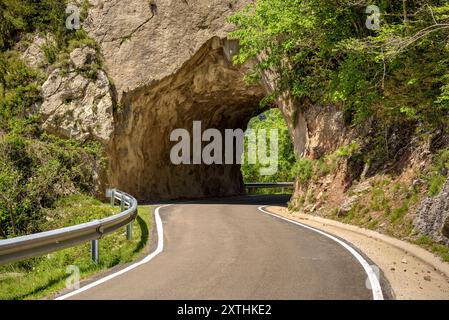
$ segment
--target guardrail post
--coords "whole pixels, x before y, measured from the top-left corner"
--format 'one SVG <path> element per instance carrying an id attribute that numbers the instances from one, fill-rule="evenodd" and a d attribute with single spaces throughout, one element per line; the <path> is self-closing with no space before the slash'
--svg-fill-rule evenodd
<path id="1" fill-rule="evenodd" d="M 132 239 L 132 229 L 133 225 L 131 221 L 126 227 L 127 240 L 131 241 Z"/>
<path id="2" fill-rule="evenodd" d="M 125 209 L 125 196 L 122 192 L 121 197 L 121 198 L 120 202 L 121 200 L 120 209 L 122 213 Z"/>
<path id="3" fill-rule="evenodd" d="M 113 189 L 112 188 L 110 198 L 110 202 L 111 206 L 114 206 L 115 200 L 115 190 Z"/>
<path id="4" fill-rule="evenodd" d="M 97 264 L 99 263 L 99 240 L 97 239 L 91 241 L 91 257 L 93 262 Z"/>
<path id="5" fill-rule="evenodd" d="M 110 202 L 111 206 L 114 206 L 115 202 L 115 189 L 108 188 L 107 190 L 106 188 L 106 197 L 109 197 L 110 198 Z"/>
<path id="6" fill-rule="evenodd" d="M 130 223 L 126 225 L 126 232 L 127 240 L 132 240 L 132 222 L 130 222 Z M 125 209 L 125 196 L 123 193 L 121 196 L 121 211 L 122 213 Z"/>

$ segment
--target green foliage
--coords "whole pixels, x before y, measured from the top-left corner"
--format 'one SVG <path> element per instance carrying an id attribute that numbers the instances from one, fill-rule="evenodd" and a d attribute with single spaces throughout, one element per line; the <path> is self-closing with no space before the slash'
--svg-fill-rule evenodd
<path id="1" fill-rule="evenodd" d="M 125 230 L 118 231 L 103 237 L 100 243 L 100 261 L 97 265 L 90 260 L 90 243 L 86 243 L 40 257 L 34 258 L 0 267 L 0 300 L 7 299 L 35 299 L 50 295 L 64 288 L 67 277 L 66 266 L 74 265 L 80 267 L 81 279 L 86 278 L 95 273 L 123 263 L 127 263 L 141 255 L 148 242 L 152 219 L 152 208 L 148 206 L 140 206 L 136 223 L 133 223 L 133 240 L 127 241 Z M 55 208 L 46 210 L 47 219 L 43 222 L 42 229 L 47 230 L 69 226 L 106 217 L 118 212 L 118 207 L 113 208 L 85 195 L 76 194 L 55 202 Z"/>
<path id="2" fill-rule="evenodd" d="M 58 54 L 58 50 L 57 46 L 51 43 L 50 43 L 42 46 L 42 50 L 44 54 L 48 64 L 54 64 L 57 60 Z"/>
<path id="3" fill-rule="evenodd" d="M 409 207 L 407 202 L 404 202 L 402 206 L 393 209 L 391 215 L 391 222 L 394 223 L 398 222 L 399 221 L 408 213 Z"/>
<path id="4" fill-rule="evenodd" d="M 438 195 L 442 190 L 444 184 L 447 178 L 439 174 L 436 174 L 432 176 L 429 182 L 429 195 L 434 196 Z"/>
<path id="5" fill-rule="evenodd" d="M 19 0 L 2 0 L 0 3 L 0 52 L 10 47 L 14 42 L 14 36 L 18 33 L 27 30 L 28 26 L 28 19 L 32 18 L 33 9 L 30 3 Z"/>
<path id="6" fill-rule="evenodd" d="M 298 178 L 300 182 L 305 183 L 312 179 L 313 181 L 317 181 L 320 178 L 329 174 L 335 173 L 338 167 L 339 162 L 344 158 L 349 159 L 359 154 L 360 150 L 360 146 L 357 142 L 353 142 L 342 146 L 332 153 L 315 160 L 303 159 L 297 160 L 292 170 L 292 175 Z"/>
<path id="7" fill-rule="evenodd" d="M 299 101 L 307 99 L 318 105 L 331 102 L 342 105 L 352 123 L 362 125 L 367 118 L 373 117 L 387 124 L 392 124 L 411 121 L 421 123 L 430 128 L 446 125 L 449 106 L 449 73 L 448 37 L 449 7 L 447 1 L 431 0 L 407 2 L 388 0 L 376 3 L 380 8 L 382 17 L 379 30 L 372 31 L 365 27 L 366 16 L 365 9 L 372 2 L 347 0 L 339 1 L 317 0 L 259 0 L 229 19 L 238 27 L 231 36 L 241 41 L 242 49 L 234 62 L 241 63 L 254 58 L 260 60 L 252 74 L 252 79 L 266 70 L 273 70 L 279 75 L 276 87 L 278 95 L 287 90 Z"/>
<path id="8" fill-rule="evenodd" d="M 431 238 L 428 236 L 424 235 L 420 237 L 416 242 L 421 245 L 430 245 L 432 242 Z"/>
<path id="9" fill-rule="evenodd" d="M 360 146 L 358 143 L 354 142 L 351 143 L 340 147 L 336 152 L 337 157 L 341 157 L 340 158 L 344 157 L 349 158 L 353 156 L 359 152 L 360 150 Z"/>
<path id="10" fill-rule="evenodd" d="M 245 182 L 279 182 L 292 181 L 296 179 L 303 183 L 307 183 L 311 179 L 317 179 L 327 174 L 335 172 L 338 162 L 343 158 L 350 158 L 356 155 L 360 152 L 360 146 L 357 142 L 353 142 L 347 145 L 342 146 L 333 153 L 317 160 L 311 160 L 303 158 L 297 159 L 296 158 L 287 126 L 280 110 L 276 109 L 272 109 L 264 113 L 266 120 L 261 120 L 257 117 L 253 118 L 249 123 L 248 128 L 256 131 L 260 129 L 279 129 L 279 169 L 277 174 L 273 176 L 260 176 L 259 171 L 261 165 L 258 161 L 256 165 L 252 165 L 245 162 L 242 165 L 242 171 Z M 248 139 L 245 142 L 245 150 L 248 150 Z"/>
<path id="11" fill-rule="evenodd" d="M 300 182 L 304 183 L 308 182 L 311 178 L 312 176 L 312 172 L 313 168 L 312 161 L 307 159 L 298 159 L 292 169 L 292 173 L 297 177 Z"/>
<path id="12" fill-rule="evenodd" d="M 249 164 L 248 161 L 244 161 L 241 167 L 243 178 L 245 182 L 281 182 L 292 181 L 294 178 L 291 173 L 291 169 L 295 162 L 295 158 L 292 141 L 288 131 L 288 129 L 280 110 L 276 109 L 272 109 L 264 113 L 265 119 L 262 120 L 258 117 L 252 118 L 248 125 L 248 129 L 253 129 L 256 133 L 260 129 L 267 130 L 274 129 L 278 129 L 278 152 L 279 156 L 278 161 L 278 172 L 272 176 L 266 176 L 260 175 L 260 171 L 261 165 L 258 159 L 256 164 Z M 247 138 L 245 141 L 245 150 L 248 150 L 249 142 Z"/>
<path id="13" fill-rule="evenodd" d="M 45 32 L 52 32 L 57 38 L 59 42 L 71 32 L 65 28 L 65 17 L 66 0 L 3 0 L 0 3 L 0 50 L 3 51 L 11 48 L 20 34 L 24 32 L 30 32 L 34 31 Z"/>
<path id="14" fill-rule="evenodd" d="M 427 179 L 429 187 L 429 192 L 428 190 L 430 196 L 435 196 L 439 194 L 442 190 L 444 184 L 448 176 L 449 168 L 449 149 L 442 150 L 434 157 L 433 164 L 425 178 Z"/>
<path id="15" fill-rule="evenodd" d="M 385 192 L 382 186 L 377 186 L 375 187 L 374 187 L 372 192 L 371 199 L 370 208 L 375 211 L 384 211 L 389 214 L 390 208 L 390 204 L 389 200 L 385 194 Z"/>
<path id="16" fill-rule="evenodd" d="M 437 254 L 441 257 L 443 261 L 449 262 L 449 247 L 447 246 L 435 243 L 429 236 L 425 235 L 423 235 L 417 240 L 416 241 L 417 244 L 422 246 Z"/>
<path id="17" fill-rule="evenodd" d="M 19 54 L 17 52 L 10 51 L 0 54 L 0 125 L 4 127 L 6 122 L 7 122 L 13 117 L 24 116 L 31 111 L 28 109 L 39 100 L 39 87 L 38 83 L 43 80 L 43 76 L 37 71 L 30 68 L 19 58 Z"/>
<path id="18" fill-rule="evenodd" d="M 27 137 L 19 135 L 13 131 L 0 138 L 0 179 L 1 183 L 0 190 L 0 228 L 3 232 L 3 236 L 13 236 L 41 231 L 42 220 L 45 216 L 42 209 L 52 207 L 57 200 L 74 192 L 81 192 L 93 194 L 95 186 L 93 172 L 101 166 L 102 157 L 100 149 L 96 143 L 90 143 L 85 146 L 70 140 L 63 140 L 43 133 L 36 137 Z"/>
<path id="19" fill-rule="evenodd" d="M 441 256 L 441 257 L 445 262 L 449 262 L 449 247 L 444 245 L 438 244 L 434 244 L 431 249 L 432 251 L 433 252 Z"/>

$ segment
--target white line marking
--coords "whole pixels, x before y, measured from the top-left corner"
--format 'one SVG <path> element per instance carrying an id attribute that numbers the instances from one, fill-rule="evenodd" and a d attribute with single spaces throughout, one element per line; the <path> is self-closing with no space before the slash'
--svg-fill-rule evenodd
<path id="1" fill-rule="evenodd" d="M 163 226 L 159 211 L 162 208 L 170 206 L 171 204 L 157 207 L 155 211 L 155 220 L 157 228 L 158 242 L 156 250 L 140 261 L 129 266 L 121 270 L 96 281 L 79 289 L 59 297 L 55 298 L 55 300 L 64 300 L 97 286 L 123 274 L 149 262 L 163 251 L 164 244 L 163 233 Z M 264 210 L 265 206 L 260 206 L 258 210 L 272 216 L 292 223 L 321 234 L 335 241 L 341 245 L 346 249 L 357 259 L 364 269 L 368 276 L 371 286 L 374 300 L 383 300 L 383 295 L 380 283 L 375 273 L 367 261 L 356 251 L 349 245 L 335 237 L 322 231 L 300 223 L 277 215 Z"/>
<path id="2" fill-rule="evenodd" d="M 272 216 L 300 226 L 307 229 L 314 231 L 323 235 L 335 241 L 341 245 L 353 255 L 358 261 L 361 264 L 367 275 L 370 283 L 373 296 L 373 300 L 384 300 L 382 289 L 376 274 L 368 262 L 353 248 L 346 243 L 331 235 L 325 232 L 303 224 L 298 222 L 269 212 L 263 209 L 267 206 L 261 206 L 257 209 L 262 212 Z"/>
<path id="3" fill-rule="evenodd" d="M 119 271 L 100 279 L 81 288 L 59 297 L 55 298 L 55 300 L 64 300 L 78 294 L 88 290 L 116 277 L 117 277 L 140 266 L 149 262 L 159 254 L 163 252 L 164 242 L 163 226 L 161 218 L 159 212 L 160 209 L 171 205 L 172 204 L 168 204 L 156 208 L 155 213 L 155 220 L 157 228 L 158 243 L 155 251 L 154 251 L 142 260 L 127 267 Z"/>

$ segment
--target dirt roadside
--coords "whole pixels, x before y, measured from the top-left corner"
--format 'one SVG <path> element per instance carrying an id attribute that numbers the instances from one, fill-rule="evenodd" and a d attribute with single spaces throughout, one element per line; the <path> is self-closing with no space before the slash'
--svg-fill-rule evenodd
<path id="1" fill-rule="evenodd" d="M 337 236 L 349 242 L 366 254 L 383 272 L 394 292 L 396 299 L 403 300 L 426 300 L 430 299 L 443 300 L 449 300 L 449 264 L 444 262 L 429 252 L 415 245 L 389 237 L 373 231 L 327 219 L 295 212 L 291 214 L 286 207 L 269 206 L 264 209 L 273 213 L 321 230 Z"/>

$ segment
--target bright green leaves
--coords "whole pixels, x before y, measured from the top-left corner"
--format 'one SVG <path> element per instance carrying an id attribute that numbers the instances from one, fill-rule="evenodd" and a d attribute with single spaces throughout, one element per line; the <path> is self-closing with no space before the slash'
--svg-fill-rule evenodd
<path id="1" fill-rule="evenodd" d="M 35 138 L 28 138 L 17 134 L 13 131 L 0 138 L 0 227 L 6 235 L 10 236 L 40 231 L 39 223 L 43 218 L 42 209 L 51 207 L 53 203 L 62 197 L 78 192 L 93 193 L 96 182 L 93 174 L 102 164 L 102 149 L 97 143 L 87 143 L 83 146 L 77 142 L 61 139 L 43 134 L 39 140 Z"/>
<path id="2" fill-rule="evenodd" d="M 318 105 L 330 102 L 343 105 L 353 123 L 358 124 L 373 116 L 386 123 L 417 121 L 430 128 L 447 124 L 449 89 L 447 78 L 448 63 L 449 7 L 446 1 L 430 0 L 417 3 L 397 1 L 384 0 L 377 3 L 381 12 L 380 30 L 370 30 L 364 26 L 367 18 L 366 7 L 371 3 L 346 0 L 337 2 L 325 0 L 258 0 L 244 11 L 229 18 L 238 28 L 230 36 L 240 40 L 242 48 L 239 56 L 234 61 L 241 64 L 250 59 L 257 58 L 259 62 L 254 71 L 262 73 L 266 70 L 275 71 L 279 76 L 276 84 L 277 94 L 287 90 L 298 99 L 306 97 Z"/>
<path id="3" fill-rule="evenodd" d="M 251 120 L 248 125 L 248 129 L 251 129 L 255 131 L 257 136 L 258 130 L 265 130 L 278 129 L 278 170 L 275 175 L 265 176 L 260 174 L 260 169 L 262 166 L 258 158 L 256 164 L 251 164 L 246 161 L 242 164 L 241 168 L 243 176 L 245 182 L 282 182 L 294 180 L 294 177 L 291 173 L 291 169 L 295 161 L 295 157 L 292 143 L 285 120 L 283 118 L 279 109 L 272 109 L 265 112 L 264 115 L 265 119 L 263 120 L 256 117 Z M 249 141 L 245 138 L 245 150 L 248 150 Z"/>
<path id="4" fill-rule="evenodd" d="M 0 53 L 0 125 L 4 127 L 7 121 L 16 116 L 23 116 L 30 112 L 30 107 L 39 100 L 39 84 L 42 80 L 42 75 L 29 67 L 21 60 L 17 52 L 9 51 L 4 53 Z"/>
<path id="5" fill-rule="evenodd" d="M 313 168 L 313 164 L 311 160 L 303 158 L 304 159 L 298 159 L 298 160 L 295 164 L 292 169 L 292 172 L 297 179 L 302 183 L 306 183 L 312 178 Z"/>

